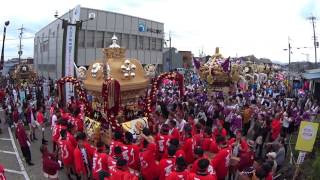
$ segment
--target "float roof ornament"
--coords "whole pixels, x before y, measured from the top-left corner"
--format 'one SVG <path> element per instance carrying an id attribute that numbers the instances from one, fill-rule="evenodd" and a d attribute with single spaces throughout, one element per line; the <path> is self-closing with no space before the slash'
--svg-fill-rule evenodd
<path id="1" fill-rule="evenodd" d="M 108 47 L 113 48 L 120 48 L 120 47 L 117 43 L 118 38 L 115 36 L 115 33 L 111 39 L 112 39 L 112 44 Z"/>

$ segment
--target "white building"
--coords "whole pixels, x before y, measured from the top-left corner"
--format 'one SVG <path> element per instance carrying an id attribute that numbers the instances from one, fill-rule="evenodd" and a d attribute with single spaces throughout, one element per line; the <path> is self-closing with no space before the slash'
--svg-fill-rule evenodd
<path id="1" fill-rule="evenodd" d="M 162 69 L 162 55 L 164 36 L 164 24 L 159 22 L 149 20 L 142 18 L 111 12 L 93 9 L 81 8 L 80 11 L 80 19 L 82 20 L 87 19 L 90 13 L 95 13 L 95 18 L 96 19 L 82 23 L 82 29 L 79 33 L 77 59 L 78 57 L 78 66 L 85 66 L 90 64 L 96 60 L 103 59 L 102 48 L 107 47 L 111 44 L 111 37 L 115 34 L 118 38 L 118 44 L 122 47 L 127 49 L 126 54 L 127 58 L 137 58 L 144 64 L 158 64 L 159 69 Z M 34 65 L 37 72 L 45 77 L 58 78 L 62 77 L 62 58 L 63 36 L 62 21 L 57 19 L 46 26 L 36 33 L 34 41 Z M 63 19 L 67 19 L 70 11 L 62 16 Z"/>

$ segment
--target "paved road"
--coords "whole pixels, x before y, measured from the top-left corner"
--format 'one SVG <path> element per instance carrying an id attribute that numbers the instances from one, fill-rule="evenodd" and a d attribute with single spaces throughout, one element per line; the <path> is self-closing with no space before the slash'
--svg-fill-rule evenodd
<path id="1" fill-rule="evenodd" d="M 5 124 L 1 123 L 2 134 L 0 134 L 0 163 L 4 166 L 5 170 L 5 174 L 8 180 L 47 180 L 43 177 L 42 168 L 42 160 L 40 151 L 41 141 L 41 133 L 38 129 L 36 132 L 36 136 L 39 140 L 35 141 L 31 143 L 31 149 L 32 162 L 36 165 L 32 166 L 28 166 L 25 161 L 21 152 L 19 144 L 15 138 L 14 131 L 9 128 Z M 47 128 L 45 137 L 49 142 L 49 149 L 52 150 L 51 136 L 51 132 L 49 128 Z M 58 178 L 61 180 L 67 180 L 67 178 L 61 170 Z"/>

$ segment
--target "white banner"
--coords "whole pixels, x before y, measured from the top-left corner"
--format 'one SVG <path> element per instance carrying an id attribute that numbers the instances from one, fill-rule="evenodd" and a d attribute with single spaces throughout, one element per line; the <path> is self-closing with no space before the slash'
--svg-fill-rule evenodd
<path id="1" fill-rule="evenodd" d="M 67 29 L 66 45 L 65 62 L 65 76 L 74 76 L 74 59 L 75 43 L 76 27 L 74 26 L 68 26 Z M 77 20 L 78 22 L 80 18 L 80 4 L 73 9 L 71 19 L 71 23 L 75 24 Z M 65 93 L 66 93 L 65 99 L 67 103 L 69 101 L 71 96 L 74 96 L 73 92 L 73 88 L 72 84 L 68 83 L 66 83 L 66 89 Z"/>

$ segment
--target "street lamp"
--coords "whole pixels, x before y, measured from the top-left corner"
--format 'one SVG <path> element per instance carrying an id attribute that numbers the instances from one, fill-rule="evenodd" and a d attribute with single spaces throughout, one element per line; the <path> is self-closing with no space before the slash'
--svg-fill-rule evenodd
<path id="1" fill-rule="evenodd" d="M 4 48 L 6 33 L 6 28 L 10 23 L 10 21 L 6 21 L 5 24 L 3 34 L 2 50 L 1 53 L 0 68 L 1 71 L 3 69 L 4 61 Z"/>
<path id="2" fill-rule="evenodd" d="M 62 59 L 62 76 L 65 76 L 65 62 L 66 50 L 66 46 L 67 34 L 68 26 L 75 26 L 75 37 L 74 58 L 74 62 L 77 66 L 78 60 L 78 44 L 79 32 L 82 28 L 82 24 L 85 22 L 96 19 L 95 18 L 95 13 L 89 13 L 88 15 L 88 19 L 82 20 L 78 20 L 75 22 L 71 22 L 67 19 L 60 18 L 58 14 L 58 11 L 56 11 L 54 17 L 62 21 L 63 36 L 63 40 Z M 74 73 L 75 75 L 75 72 Z"/>

